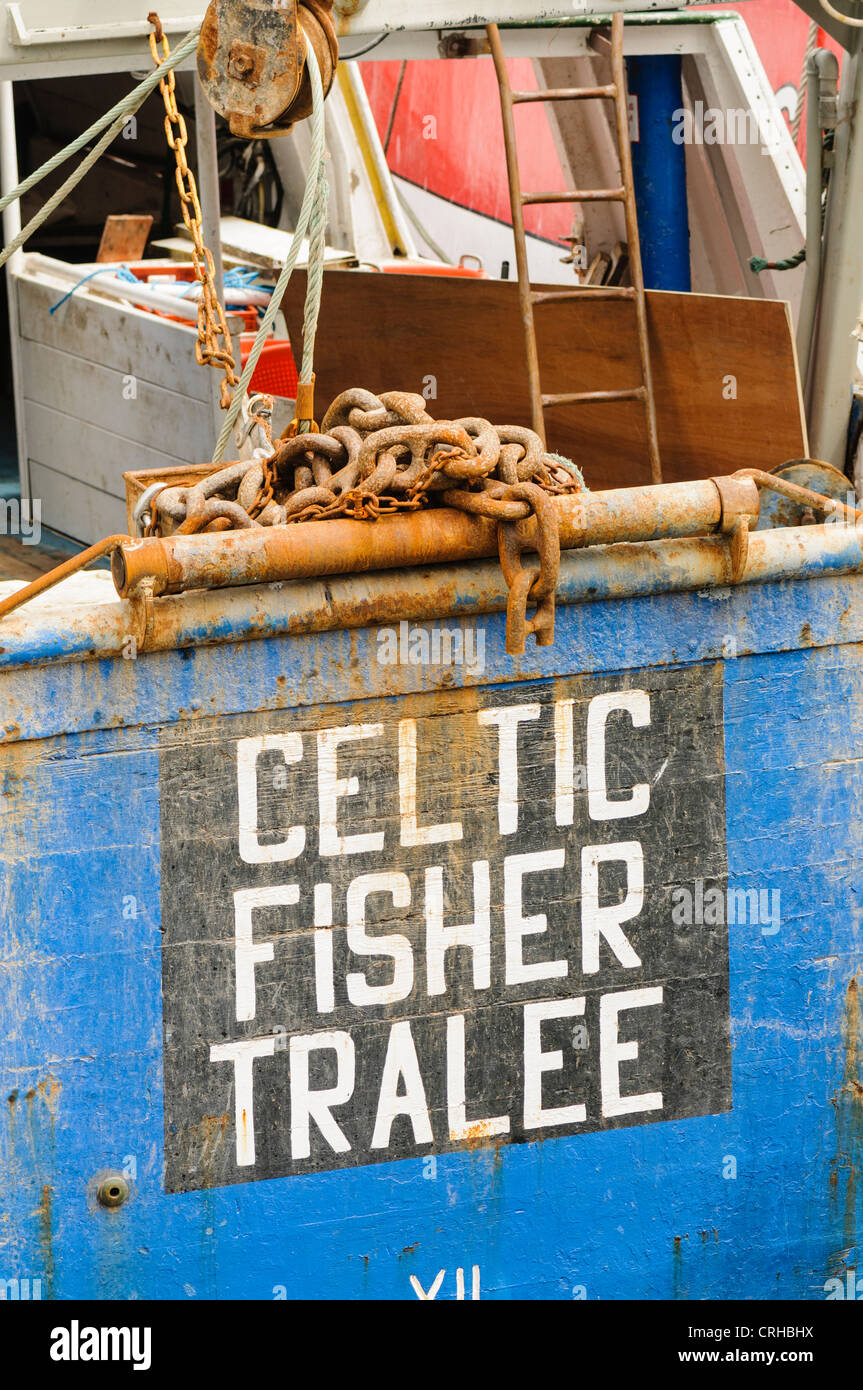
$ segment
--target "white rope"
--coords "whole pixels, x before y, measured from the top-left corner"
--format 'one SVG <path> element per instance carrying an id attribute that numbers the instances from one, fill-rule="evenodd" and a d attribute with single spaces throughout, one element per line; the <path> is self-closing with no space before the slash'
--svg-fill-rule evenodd
<path id="1" fill-rule="evenodd" d="M 325 238 L 327 219 L 329 190 L 323 163 L 320 168 L 318 192 L 311 215 L 309 238 L 308 276 L 303 329 L 303 352 L 299 380 L 302 384 L 311 384 L 313 376 L 314 348 L 321 300 L 325 257 Z"/>
<path id="2" fill-rule="evenodd" d="M 810 21 L 807 33 L 807 38 L 799 82 L 797 99 L 793 118 L 791 122 L 791 131 L 793 142 L 797 143 L 807 96 L 807 76 L 809 57 L 815 50 L 817 46 L 818 26 L 817 21 Z"/>
<path id="3" fill-rule="evenodd" d="M 313 253 L 320 248 L 321 280 L 323 267 L 322 250 L 326 219 L 326 202 L 321 202 L 322 193 L 326 192 L 326 180 L 324 176 L 325 156 L 324 99 L 319 67 L 311 44 L 307 39 L 307 56 L 313 99 L 313 109 L 311 121 L 311 152 L 304 197 L 288 256 L 275 288 L 226 416 L 214 451 L 213 462 L 220 462 L 238 418 L 260 355 L 269 334 L 294 269 L 303 241 L 315 215 L 310 235 L 309 254 L 309 270 L 306 307 L 308 313 L 315 286 L 318 306 L 314 308 L 311 336 L 312 352 L 320 297 L 320 286 L 313 264 Z M 307 339 L 304 331 L 303 373 L 305 372 Z M 309 374 L 300 380 L 312 380 Z"/>
<path id="4" fill-rule="evenodd" d="M 21 197 L 64 162 L 86 146 L 108 126 L 115 126 L 119 122 L 120 130 L 130 115 L 134 114 L 162 79 L 166 70 L 172 70 L 196 49 L 200 32 L 199 26 L 193 30 L 162 64 L 70 144 L 52 157 L 15 187 L 0 197 L 0 212 Z"/>
<path id="5" fill-rule="evenodd" d="M 113 123 L 78 167 L 33 217 L 0 252 L 0 268 L 38 229 L 64 201 L 120 133 L 129 116 L 123 114 Z"/>
<path id="6" fill-rule="evenodd" d="M 820 0 L 821 7 L 829 15 L 836 20 L 852 27 L 863 27 L 863 18 L 855 18 L 841 12 L 833 7 L 828 0 Z"/>

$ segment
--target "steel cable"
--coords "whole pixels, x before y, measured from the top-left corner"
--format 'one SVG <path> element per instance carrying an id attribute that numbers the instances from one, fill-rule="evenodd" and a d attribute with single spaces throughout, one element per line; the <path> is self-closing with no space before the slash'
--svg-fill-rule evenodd
<path id="1" fill-rule="evenodd" d="M 324 99 L 320 71 L 312 44 L 307 39 L 307 55 L 313 99 L 313 110 L 311 120 L 311 152 L 304 196 L 291 247 L 259 329 L 222 427 L 213 456 L 213 463 L 221 461 L 239 415 L 259 358 L 268 337 L 297 261 L 303 240 L 309 231 L 309 264 L 306 307 L 306 329 L 304 335 L 303 374 L 307 365 L 307 344 L 313 349 L 322 287 L 324 238 L 326 219 L 326 181 L 324 173 L 325 148 Z M 313 249 L 318 255 L 319 264 L 313 264 Z M 310 372 L 308 378 L 301 374 L 301 380 L 311 380 Z"/>

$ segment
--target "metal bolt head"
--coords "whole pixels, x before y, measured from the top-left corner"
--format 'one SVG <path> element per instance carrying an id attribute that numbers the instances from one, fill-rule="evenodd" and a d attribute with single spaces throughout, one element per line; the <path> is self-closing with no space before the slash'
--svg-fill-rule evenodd
<path id="1" fill-rule="evenodd" d="M 130 1191 L 128 1181 L 121 1175 L 112 1175 L 103 1179 L 98 1188 L 97 1195 L 99 1203 L 108 1208 L 116 1208 L 120 1206 L 127 1200 Z"/>
<path id="2" fill-rule="evenodd" d="M 462 32 L 450 32 L 442 37 L 439 43 L 439 51 L 442 57 L 450 59 L 464 58 L 471 53 L 471 44 L 468 35 Z"/>
<path id="3" fill-rule="evenodd" d="M 245 82 L 253 82 L 258 78 L 266 60 L 266 55 L 265 51 L 254 45 L 235 39 L 230 48 L 227 61 L 227 73 L 230 78 Z"/>

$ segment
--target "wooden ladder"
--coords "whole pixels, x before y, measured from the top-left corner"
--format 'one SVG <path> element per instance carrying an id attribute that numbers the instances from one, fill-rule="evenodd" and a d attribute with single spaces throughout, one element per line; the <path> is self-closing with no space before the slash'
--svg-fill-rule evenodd
<path id="1" fill-rule="evenodd" d="M 613 82 L 603 86 L 513 92 L 509 80 L 498 25 L 487 25 L 487 35 L 499 85 L 521 309 L 527 364 L 533 429 L 545 441 L 544 409 L 560 405 L 636 400 L 642 402 L 645 411 L 651 479 L 654 484 L 662 481 L 648 338 L 647 319 L 630 151 L 625 70 L 623 55 L 623 14 L 617 13 L 612 16 L 611 58 Z M 642 380 L 639 386 L 618 390 L 542 394 L 533 307 L 551 302 L 592 298 L 597 300 L 628 299 L 635 305 Z M 603 97 L 614 102 L 622 185 L 611 189 L 526 193 L 521 191 L 514 116 L 516 103 L 583 100 Z M 536 204 L 620 201 L 624 208 L 632 286 L 575 286 L 554 291 L 533 291 L 530 284 L 523 207 Z"/>

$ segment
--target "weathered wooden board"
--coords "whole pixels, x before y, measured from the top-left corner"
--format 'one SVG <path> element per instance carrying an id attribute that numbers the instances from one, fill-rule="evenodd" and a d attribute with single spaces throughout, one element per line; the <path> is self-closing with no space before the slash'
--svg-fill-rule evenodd
<path id="1" fill-rule="evenodd" d="M 463 280 L 451 277 L 380 275 L 333 270 L 326 273 L 316 351 L 318 411 L 346 386 L 436 392 L 428 407 L 440 419 L 480 414 L 496 423 L 530 424 L 517 286 L 512 282 Z M 727 473 L 743 466 L 769 467 L 807 453 L 792 333 L 785 303 L 729 297 L 648 292 L 648 313 L 663 472 L 666 482 Z M 535 315 L 544 392 L 631 388 L 641 381 L 632 305 L 613 301 L 597 304 L 573 302 L 539 306 Z M 579 463 L 591 488 L 649 483 L 643 412 L 637 402 L 556 408 L 545 413 L 550 446 Z M 291 340 L 300 343 L 306 276 L 296 271 L 287 295 L 286 314 Z"/>
<path id="2" fill-rule="evenodd" d="M 22 276 L 17 279 L 20 336 L 82 357 L 136 378 L 207 403 L 210 399 L 208 374 L 195 362 L 196 331 L 193 325 L 179 324 L 121 303 L 74 295 L 53 315 L 48 311 L 71 289 L 67 280 Z M 51 263 L 43 258 L 30 258 L 38 266 Z"/>
<path id="3" fill-rule="evenodd" d="M 31 493 L 34 498 L 41 499 L 41 523 L 61 534 L 84 541 L 126 531 L 125 504 L 118 497 L 46 465 L 31 457 L 30 462 Z"/>
<path id="4" fill-rule="evenodd" d="M 57 470 L 119 498 L 126 496 L 122 470 L 131 466 L 140 469 L 168 469 L 176 463 L 172 456 L 130 441 L 109 430 L 61 413 L 49 407 L 30 400 L 25 402 L 25 415 L 28 449 L 32 458 L 48 463 Z M 58 448 L 58 440 L 62 440 L 62 447 Z"/>
<path id="5" fill-rule="evenodd" d="M 722 1112 L 731 1107 L 727 924 L 675 927 L 674 892 L 726 893 L 721 665 L 670 672 L 571 678 L 502 690 L 482 689 L 209 721 L 184 732 L 165 730 L 160 758 L 167 1191 L 181 1191 L 431 1154 Z"/>
<path id="6" fill-rule="evenodd" d="M 213 421 L 209 405 L 190 399 L 180 392 L 155 386 L 136 377 L 69 353 L 26 340 L 20 345 L 25 398 L 52 407 L 66 415 L 108 430 L 143 445 L 197 463 L 211 458 Z M 80 459 L 80 472 L 86 477 L 86 459 Z M 118 457 L 117 468 L 118 480 L 123 471 Z M 56 445 L 62 449 L 62 434 Z"/>
<path id="7" fill-rule="evenodd" d="M 106 219 L 96 258 L 97 263 L 115 263 L 138 260 L 143 257 L 154 219 L 152 215 L 110 214 Z"/>
<path id="8" fill-rule="evenodd" d="M 26 544 L 16 537 L 4 535 L 0 537 L 0 580 L 22 580 L 29 582 L 52 569 L 69 558 L 68 553 L 55 550 L 43 544 L 37 545 Z"/>
<path id="9" fill-rule="evenodd" d="M 30 493 L 41 498 L 45 523 L 88 545 L 111 531 L 125 529 L 115 500 L 124 497 L 123 471 L 205 463 L 210 457 L 215 434 L 210 375 L 195 362 L 195 328 L 115 303 L 74 295 L 54 315 L 49 310 L 70 289 L 67 281 L 50 275 L 50 258 L 29 257 L 26 265 L 32 270 L 18 280 L 24 432 L 27 456 L 35 464 L 28 483 Z"/>

